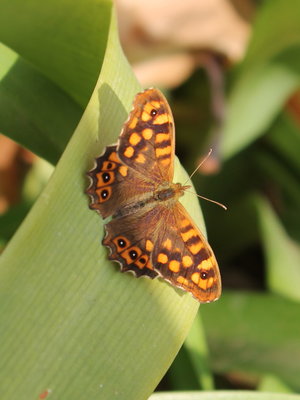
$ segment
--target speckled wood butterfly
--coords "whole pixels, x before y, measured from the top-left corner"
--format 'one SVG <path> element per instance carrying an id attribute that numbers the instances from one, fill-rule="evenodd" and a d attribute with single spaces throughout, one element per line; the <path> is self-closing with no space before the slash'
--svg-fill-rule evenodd
<path id="1" fill-rule="evenodd" d="M 184 186 L 179 183 L 173 183 L 175 140 L 174 122 L 168 102 L 158 89 L 149 89 L 136 95 L 133 105 L 133 109 L 123 127 L 117 144 L 106 147 L 105 151 L 96 161 L 96 165 L 88 174 L 92 181 L 87 191 L 91 199 L 90 208 L 99 212 L 104 219 L 112 215 L 112 220 L 105 225 L 106 234 L 102 243 L 110 249 L 109 259 L 116 261 L 120 264 L 122 271 L 132 271 L 136 276 L 161 277 L 173 285 L 189 292 L 200 302 L 210 302 L 218 299 L 221 293 L 221 280 L 218 265 L 212 250 L 207 241 L 197 227 L 179 200 L 189 186 Z"/>

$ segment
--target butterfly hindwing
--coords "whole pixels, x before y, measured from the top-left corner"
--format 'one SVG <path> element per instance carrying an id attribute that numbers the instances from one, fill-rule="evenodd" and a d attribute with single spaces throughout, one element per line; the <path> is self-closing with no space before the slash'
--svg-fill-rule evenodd
<path id="1" fill-rule="evenodd" d="M 158 274 L 154 269 L 151 258 L 155 241 L 156 232 L 159 228 L 159 220 L 162 210 L 158 207 L 151 207 L 138 209 L 135 213 L 111 220 L 105 227 L 105 236 L 102 243 L 110 249 L 109 258 L 118 262 L 121 266 L 121 272 L 132 271 L 138 277 L 143 275 L 154 279 Z"/>
<path id="2" fill-rule="evenodd" d="M 192 293 L 199 302 L 207 302 L 215 300 L 220 296 L 221 289 L 219 271 L 215 257 L 205 238 L 193 222 L 182 205 L 178 202 L 171 208 L 159 204 L 146 210 L 141 208 L 136 213 L 113 220 L 105 226 L 106 234 L 102 244 L 110 248 L 109 258 L 120 262 L 122 271 L 132 271 L 138 277 L 143 275 L 152 278 L 159 276 L 168 281 L 173 285 L 181 288 Z"/>

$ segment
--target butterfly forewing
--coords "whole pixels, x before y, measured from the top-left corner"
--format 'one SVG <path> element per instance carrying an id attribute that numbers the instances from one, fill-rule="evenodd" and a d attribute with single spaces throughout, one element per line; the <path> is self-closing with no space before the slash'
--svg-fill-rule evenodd
<path id="1" fill-rule="evenodd" d="M 149 89 L 136 96 L 128 121 L 125 123 L 119 139 L 118 149 L 119 157 L 124 163 L 144 176 L 144 178 L 159 183 L 173 180 L 174 156 L 175 147 L 174 140 L 174 125 L 172 113 L 168 104 L 164 96 L 157 89 Z"/>
<path id="2" fill-rule="evenodd" d="M 153 183 L 144 179 L 132 169 L 125 165 L 119 158 L 116 149 L 116 145 L 106 147 L 103 155 L 96 159 L 96 166 L 88 174 L 91 179 L 91 183 L 87 191 L 91 198 L 90 208 L 100 212 L 103 218 L 113 215 L 121 215 L 131 210 L 136 203 L 148 198 L 155 188 Z"/>

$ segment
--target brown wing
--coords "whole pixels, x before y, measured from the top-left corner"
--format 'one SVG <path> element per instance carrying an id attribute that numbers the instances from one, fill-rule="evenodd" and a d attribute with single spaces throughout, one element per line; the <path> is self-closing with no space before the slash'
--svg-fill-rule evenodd
<path id="1" fill-rule="evenodd" d="M 172 182 L 173 178 L 174 150 L 175 152 L 174 135 L 174 123 L 171 110 L 166 99 L 160 91 L 156 89 L 148 89 L 141 93 L 137 94 L 134 100 L 133 107 L 128 119 L 124 126 L 120 136 L 117 149 L 119 157 L 124 163 L 152 181 L 159 183 L 166 181 Z"/>
<path id="2" fill-rule="evenodd" d="M 182 205 L 178 202 L 169 208 L 161 204 L 150 205 L 139 210 L 134 214 L 113 220 L 106 225 L 106 235 L 103 241 L 104 245 L 110 248 L 109 258 L 120 263 L 122 271 L 133 271 L 137 277 L 144 275 L 154 278 L 158 275 L 172 284 L 189 292 L 200 302 L 208 302 L 218 299 L 221 293 L 221 279 L 216 259 L 207 241 L 193 222 Z"/>
<path id="3" fill-rule="evenodd" d="M 221 278 L 217 262 L 213 252 L 206 239 L 194 223 L 181 203 L 176 202 L 170 209 L 162 224 L 161 229 L 157 231 L 157 235 L 156 244 L 153 250 L 152 257 L 152 261 L 154 268 L 161 276 L 172 284 L 192 293 L 197 300 L 204 303 L 216 300 L 221 296 Z"/>
<path id="4" fill-rule="evenodd" d="M 110 249 L 109 259 L 116 261 L 121 265 L 121 272 L 131 271 L 138 277 L 143 275 L 154 279 L 158 274 L 154 270 L 151 260 L 151 256 L 155 242 L 155 232 L 157 228 L 157 223 L 160 217 L 161 207 L 153 207 L 150 203 L 148 206 L 138 209 L 135 214 L 127 215 L 113 220 L 105 225 L 106 234 L 102 243 Z"/>
<path id="5" fill-rule="evenodd" d="M 140 206 L 154 189 L 153 182 L 148 182 L 134 170 L 123 164 L 118 157 L 116 150 L 116 145 L 106 147 L 105 151 L 100 157 L 96 159 L 96 166 L 88 174 L 91 179 L 91 183 L 86 192 L 90 195 L 91 201 L 90 208 L 99 211 L 104 219 L 105 218 L 112 215 L 116 217 L 133 211 L 134 207 Z"/>

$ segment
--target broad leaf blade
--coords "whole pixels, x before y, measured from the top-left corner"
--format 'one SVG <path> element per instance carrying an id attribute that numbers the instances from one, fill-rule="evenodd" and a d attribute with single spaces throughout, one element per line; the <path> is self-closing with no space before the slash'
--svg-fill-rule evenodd
<path id="1" fill-rule="evenodd" d="M 75 2 L 71 0 L 54 0 L 42 3 L 37 0 L 29 0 L 25 2 L 18 0 L 2 0 L 0 7 L 0 40 L 6 45 L 18 53 L 26 60 L 33 64 L 37 69 L 54 82 L 80 104 L 85 106 L 95 85 L 104 54 L 107 37 L 109 19 L 107 18 L 111 9 L 111 0 L 88 0 Z"/>
<path id="2" fill-rule="evenodd" d="M 248 293 L 224 293 L 218 304 L 211 304 L 209 308 L 201 307 L 201 314 L 207 330 L 207 337 L 211 354 L 212 363 L 215 371 L 219 373 L 230 373 L 236 371 L 247 373 L 256 378 L 269 374 L 275 375 L 294 390 L 300 390 L 299 377 L 300 369 L 298 361 L 300 357 L 300 334 L 299 303 L 272 294 Z"/>
<path id="3" fill-rule="evenodd" d="M 23 224 L 1 257 L 1 300 L 0 325 L 4 328 L 1 333 L 1 360 L 4 364 L 1 370 L 1 398 L 24 400 L 34 398 L 49 387 L 52 399 L 117 398 L 134 400 L 148 397 L 166 371 L 184 340 L 198 308 L 198 304 L 190 295 L 174 289 L 164 282 L 133 278 L 130 274 L 121 274 L 117 266 L 107 261 L 107 251 L 100 243 L 104 228 L 100 217 L 88 209 L 88 200 L 84 192 L 87 185 L 85 173 L 92 166 L 93 157 L 101 153 L 103 145 L 114 142 L 130 108 L 134 94 L 140 90 L 119 46 L 116 25 L 112 24 L 105 60 L 99 80 L 87 109 L 78 127 L 47 186 Z M 185 204 L 196 221 L 202 220 L 196 200 L 187 194 L 184 198 Z M 176 165 L 177 178 L 183 180 L 181 169 Z"/>

